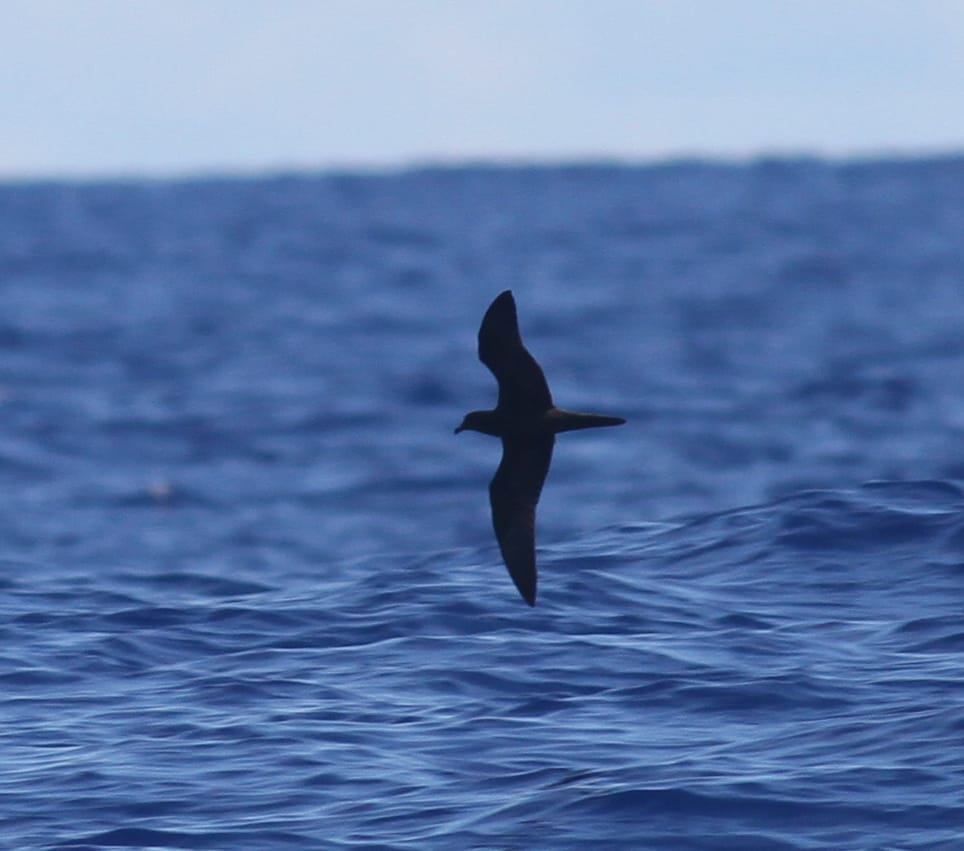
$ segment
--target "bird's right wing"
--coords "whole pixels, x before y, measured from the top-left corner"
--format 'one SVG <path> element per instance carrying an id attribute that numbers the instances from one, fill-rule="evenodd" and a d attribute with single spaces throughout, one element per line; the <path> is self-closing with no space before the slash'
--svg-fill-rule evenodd
<path id="1" fill-rule="evenodd" d="M 535 605 L 537 581 L 535 557 L 535 511 L 551 461 L 555 437 L 550 436 L 529 440 L 503 439 L 503 458 L 489 486 L 493 524 L 504 562 L 518 590 L 530 606 Z"/>
<path id="2" fill-rule="evenodd" d="M 527 412 L 540 413 L 553 406 L 551 394 L 542 369 L 523 344 L 519 330 L 516 307 L 512 293 L 507 290 L 496 298 L 485 313 L 479 330 L 478 341 L 479 359 L 494 373 L 499 385 L 499 406 L 522 414 Z"/>

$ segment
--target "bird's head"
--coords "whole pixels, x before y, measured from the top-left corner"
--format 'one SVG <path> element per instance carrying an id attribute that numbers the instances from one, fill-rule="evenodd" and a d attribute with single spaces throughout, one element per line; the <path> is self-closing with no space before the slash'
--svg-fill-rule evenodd
<path id="1" fill-rule="evenodd" d="M 455 430 L 455 434 L 468 430 L 480 432 L 491 435 L 498 436 L 499 430 L 494 411 L 474 411 L 465 415 L 463 421 Z"/>

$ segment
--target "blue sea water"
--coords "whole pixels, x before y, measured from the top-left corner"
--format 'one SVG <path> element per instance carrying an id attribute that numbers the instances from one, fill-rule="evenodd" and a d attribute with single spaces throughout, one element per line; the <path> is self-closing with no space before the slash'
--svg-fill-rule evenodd
<path id="1" fill-rule="evenodd" d="M 0 185 L 0 849 L 734 849 L 962 849 L 964 838 L 964 159 L 844 162 L 809 160 L 614 166 L 426 169 L 375 175 L 326 174 L 237 179 Z M 488 302 L 504 288 L 515 290 L 523 333 L 562 406 L 626 416 L 627 426 L 560 436 L 539 513 L 540 601 L 525 606 L 502 567 L 488 518 L 487 483 L 500 457 L 495 439 L 451 432 L 465 411 L 494 403 L 495 383 L 476 358 L 475 333 Z"/>

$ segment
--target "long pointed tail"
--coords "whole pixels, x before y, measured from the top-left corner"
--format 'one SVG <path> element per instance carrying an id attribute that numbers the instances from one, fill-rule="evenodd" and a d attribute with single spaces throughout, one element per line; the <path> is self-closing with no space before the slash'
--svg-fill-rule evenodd
<path id="1" fill-rule="evenodd" d="M 557 433 L 590 428 L 616 426 L 627 422 L 623 418 L 604 415 L 572 412 L 560 409 L 556 409 L 552 414 L 554 430 Z"/>

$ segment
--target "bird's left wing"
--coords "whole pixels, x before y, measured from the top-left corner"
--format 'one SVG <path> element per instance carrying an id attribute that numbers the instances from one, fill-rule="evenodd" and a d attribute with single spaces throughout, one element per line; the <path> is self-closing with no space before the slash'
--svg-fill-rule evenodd
<path id="1" fill-rule="evenodd" d="M 550 464 L 555 438 L 550 436 L 531 439 L 503 438 L 503 458 L 489 486 L 493 524 L 504 562 L 518 590 L 530 606 L 535 606 L 537 579 L 535 556 L 535 511 Z"/>

